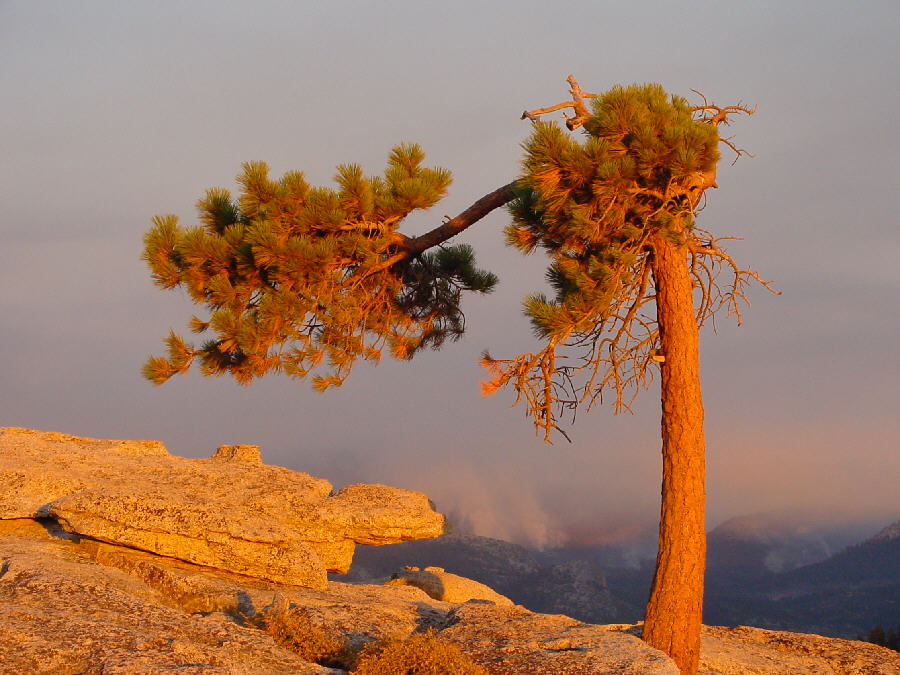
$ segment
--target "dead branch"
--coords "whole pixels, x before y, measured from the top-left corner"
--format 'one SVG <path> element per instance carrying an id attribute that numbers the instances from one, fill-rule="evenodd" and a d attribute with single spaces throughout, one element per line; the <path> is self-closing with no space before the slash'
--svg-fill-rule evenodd
<path id="1" fill-rule="evenodd" d="M 489 381 L 482 383 L 482 392 L 488 395 L 507 384 L 517 391 L 514 406 L 524 401 L 526 415 L 532 418 L 536 429 L 549 441 L 551 430 L 559 430 L 558 415 L 564 412 L 575 414 L 581 404 L 589 410 L 607 394 L 613 396 L 616 413 L 629 412 L 639 392 L 652 384 L 656 372 L 654 355 L 659 346 L 659 334 L 655 313 L 650 306 L 655 300 L 648 259 L 644 255 L 621 276 L 615 300 L 599 314 L 596 322 L 588 331 L 573 331 L 566 337 L 553 340 L 539 352 L 522 354 L 510 360 L 497 360 L 484 353 L 481 364 L 489 373 Z M 735 237 L 714 237 L 707 231 L 695 227 L 686 238 L 686 255 L 690 256 L 690 268 L 695 288 L 699 291 L 696 309 L 697 324 L 701 326 L 723 308 L 741 324 L 743 308 L 749 307 L 748 286 L 756 282 L 772 293 L 779 294 L 770 281 L 764 280 L 756 271 L 741 268 L 720 244 Z M 567 353 L 573 359 L 560 366 Z"/>
<path id="2" fill-rule="evenodd" d="M 745 155 L 752 158 L 755 156 L 750 153 L 745 149 L 737 147 L 732 141 L 733 136 L 731 137 L 720 137 L 720 141 L 728 146 L 735 154 L 735 158 L 732 162 L 732 166 L 736 163 L 739 157 Z"/>
<path id="3" fill-rule="evenodd" d="M 720 241 L 740 239 L 736 237 L 713 237 L 707 231 L 695 230 L 694 235 L 688 242 L 688 249 L 692 258 L 691 272 L 694 278 L 695 284 L 701 291 L 701 298 L 698 304 L 697 315 L 698 325 L 702 325 L 708 318 L 713 317 L 720 308 L 727 307 L 729 316 L 735 316 L 738 326 L 742 324 L 742 305 L 749 308 L 751 304 L 746 294 L 746 288 L 752 281 L 757 283 L 774 295 L 781 295 L 781 291 L 775 289 L 771 280 L 765 280 L 756 272 L 750 269 L 741 268 L 736 262 L 720 245 Z M 728 269 L 730 280 L 723 290 L 718 281 L 722 269 Z"/>
<path id="4" fill-rule="evenodd" d="M 722 107 L 711 103 L 703 93 L 695 89 L 690 90 L 702 98 L 703 104 L 692 108 L 693 112 L 700 113 L 697 120 L 716 125 L 723 124 L 727 126 L 730 124 L 729 115 L 740 114 L 752 115 L 758 111 L 758 104 L 751 109 L 740 102 L 736 105 Z M 745 155 L 753 158 L 752 154 L 742 148 L 737 147 L 732 141 L 733 137 L 720 137 L 720 141 L 728 146 L 736 155 L 732 165 L 736 162 L 739 157 Z"/>
<path id="5" fill-rule="evenodd" d="M 545 441 L 552 444 L 550 432 L 557 430 L 571 443 L 570 437 L 556 424 L 555 407 L 561 413 L 566 410 L 576 411 L 577 399 L 572 377 L 574 369 L 570 366 L 557 364 L 557 340 L 551 340 L 545 348 L 535 354 L 525 353 L 508 360 L 495 359 L 485 350 L 479 363 L 491 376 L 490 380 L 481 382 L 482 395 L 488 396 L 507 384 L 512 385 L 516 393 L 515 406 L 524 399 L 526 403 L 526 416 L 532 417 L 536 431 L 543 430 Z"/>
<path id="6" fill-rule="evenodd" d="M 564 114 L 563 115 L 566 120 L 566 125 L 569 130 L 574 130 L 581 126 L 590 115 L 590 113 L 583 99 L 590 98 L 597 98 L 596 94 L 588 93 L 584 92 L 579 85 L 574 75 L 569 75 L 567 81 L 570 85 L 570 93 L 573 99 L 573 102 L 564 102 L 545 108 L 541 108 L 530 111 L 523 112 L 521 119 L 528 119 L 533 122 L 537 121 L 540 115 L 545 114 L 566 108 L 573 108 L 575 115 L 571 117 Z"/>
<path id="7" fill-rule="evenodd" d="M 721 123 L 728 125 L 730 124 L 729 115 L 741 113 L 752 115 L 756 113 L 758 109 L 758 105 L 754 105 L 752 109 L 744 105 L 739 100 L 738 104 L 724 107 L 710 103 L 705 95 L 701 92 L 695 89 L 690 90 L 695 93 L 703 99 L 703 104 L 692 108 L 693 112 L 699 112 L 704 113 L 698 118 L 702 121 L 717 125 Z"/>

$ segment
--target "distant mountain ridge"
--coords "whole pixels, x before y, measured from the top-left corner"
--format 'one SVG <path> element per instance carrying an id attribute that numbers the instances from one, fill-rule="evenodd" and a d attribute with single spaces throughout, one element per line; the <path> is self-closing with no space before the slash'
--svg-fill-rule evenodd
<path id="1" fill-rule="evenodd" d="M 639 607 L 610 592 L 603 570 L 593 559 L 583 557 L 575 560 L 558 559 L 554 554 L 500 540 L 470 535 L 453 534 L 426 541 L 406 542 L 388 547 L 359 549 L 348 576 L 340 578 L 350 581 L 380 581 L 408 565 L 418 567 L 437 566 L 487 585 L 516 602 L 530 608 L 539 606 L 544 613 L 560 613 L 594 623 L 622 623 L 631 621 L 642 613 Z"/>
<path id="2" fill-rule="evenodd" d="M 898 521 L 886 527 L 873 537 L 872 540 L 893 539 L 900 538 L 900 521 Z"/>
<path id="3" fill-rule="evenodd" d="M 832 548 L 822 534 L 796 520 L 773 514 L 756 514 L 729 519 L 708 533 L 708 569 L 735 572 L 743 569 L 743 574 L 764 575 L 768 572 L 782 572 L 827 559 L 832 553 Z"/>
<path id="4" fill-rule="evenodd" d="M 793 630 L 851 638 L 865 634 L 877 624 L 900 625 L 900 537 L 890 534 L 900 532 L 900 522 L 896 522 L 862 543 L 850 546 L 824 560 L 776 574 L 763 574 L 752 577 L 723 575 L 712 566 L 707 583 L 706 622 L 730 625 L 747 623 L 777 630 Z"/>
<path id="5" fill-rule="evenodd" d="M 866 634 L 875 624 L 900 625 L 900 521 L 893 523 L 871 537 L 831 555 L 831 544 L 818 532 L 773 516 L 746 516 L 727 521 L 709 533 L 707 583 L 704 622 L 717 625 L 746 625 L 851 638 Z M 601 623 L 640 621 L 654 571 L 652 558 L 637 564 L 626 563 L 620 546 L 574 546 L 542 550 L 484 537 L 454 534 L 431 540 L 410 542 L 382 548 L 366 547 L 360 550 L 349 575 L 350 580 L 385 577 L 407 565 L 438 566 L 485 584 L 534 611 L 566 614 L 580 620 Z"/>

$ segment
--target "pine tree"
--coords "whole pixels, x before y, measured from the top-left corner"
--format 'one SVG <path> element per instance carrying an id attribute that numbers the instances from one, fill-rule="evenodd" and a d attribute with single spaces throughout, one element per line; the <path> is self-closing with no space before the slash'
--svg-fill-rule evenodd
<path id="1" fill-rule="evenodd" d="M 158 217 L 145 237 L 145 254 L 156 283 L 163 288 L 185 287 L 196 304 L 205 306 L 209 316 L 190 320 L 194 333 L 213 332 L 216 337 L 196 347 L 170 332 L 167 357 L 150 357 L 142 372 L 158 385 L 199 358 L 201 372 L 208 375 L 230 374 L 242 384 L 272 371 L 303 379 L 315 371 L 313 386 L 320 390 L 343 383 L 357 359 L 378 360 L 384 349 L 400 360 L 458 338 L 466 328 L 460 305 L 463 291 L 487 293 L 497 277 L 476 267 L 472 247 L 444 243 L 500 206 L 508 205 L 513 221 L 506 229 L 507 242 L 527 254 L 541 247 L 551 259 L 546 276 L 556 295 L 527 297 L 524 308 L 544 348 L 509 359 L 481 359 L 491 378 L 482 385 L 486 394 L 511 385 L 546 441 L 558 427 L 559 415 L 580 405 L 593 406 L 607 390 L 615 396 L 616 410 L 627 409 L 640 389 L 650 385 L 658 365 L 661 380 L 663 473 L 659 555 L 644 626 L 644 640 L 671 655 L 684 673 L 697 672 L 705 559 L 705 456 L 697 329 L 720 308 L 739 316 L 747 281 L 769 284 L 739 265 L 694 221 L 707 189 L 715 186 L 719 143 L 746 154 L 717 132 L 732 114 L 755 112 L 743 106 L 692 105 L 654 85 L 617 87 L 602 95 L 585 94 L 570 75 L 572 101 L 522 114 L 534 123 L 519 178 L 483 197 L 457 216 L 418 238 L 405 236 L 396 229 L 411 211 L 429 208 L 446 194 L 450 172 L 422 167 L 424 155 L 417 145 L 400 145 L 392 151 L 383 177 L 365 177 L 355 164 L 337 168 L 338 189 L 309 187 L 299 172 L 271 181 L 264 163 L 245 163 L 237 200 L 222 188 L 210 189 L 198 203 L 203 226 L 184 229 L 173 216 Z M 581 142 L 556 124 L 539 121 L 542 114 L 571 107 L 576 115 L 565 118 L 569 132 L 584 127 Z"/>
<path id="2" fill-rule="evenodd" d="M 878 623 L 874 628 L 870 630 L 867 641 L 871 643 L 883 646 L 887 645 L 887 640 L 885 631 L 882 625 Z"/>
<path id="3" fill-rule="evenodd" d="M 900 651 L 900 625 L 894 630 L 885 631 L 883 624 L 878 624 L 868 632 L 868 637 L 864 640 L 870 643 L 886 647 L 896 651 Z M 861 635 L 858 639 L 862 640 Z"/>

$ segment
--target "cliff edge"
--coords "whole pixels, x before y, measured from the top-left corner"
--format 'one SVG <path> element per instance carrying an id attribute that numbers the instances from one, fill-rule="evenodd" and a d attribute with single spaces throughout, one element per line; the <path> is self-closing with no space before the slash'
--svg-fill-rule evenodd
<path id="1" fill-rule="evenodd" d="M 20 429 L 0 430 L 0 671 L 60 675 L 81 673 L 174 674 L 343 673 L 305 660 L 247 621 L 276 605 L 299 609 L 324 633 L 354 645 L 433 629 L 438 639 L 453 643 L 490 673 L 678 675 L 672 660 L 639 640 L 640 626 L 598 626 L 559 615 L 535 614 L 478 585 L 437 568 L 402 570 L 391 585 L 350 584 L 326 580 L 324 570 L 348 568 L 354 546 L 439 535 L 444 523 L 423 495 L 384 486 L 353 486 L 333 495 L 328 481 L 260 463 L 256 446 L 227 446 L 208 460 L 172 458 L 161 444 L 150 441 L 102 441 Z M 806 673 L 853 675 L 900 675 L 900 654 L 865 643 L 749 628 L 706 627 L 700 671 L 709 675 L 774 675 Z"/>

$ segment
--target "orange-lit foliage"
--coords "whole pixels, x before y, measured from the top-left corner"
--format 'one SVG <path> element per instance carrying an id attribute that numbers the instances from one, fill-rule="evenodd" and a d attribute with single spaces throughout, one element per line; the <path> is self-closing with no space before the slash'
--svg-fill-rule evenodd
<path id="1" fill-rule="evenodd" d="M 525 310 L 544 348 L 505 361 L 484 354 L 482 364 L 492 377 L 481 388 L 486 395 L 510 384 L 548 441 L 559 411 L 573 410 L 583 401 L 589 407 L 608 391 L 613 396 L 617 410 L 628 409 L 638 391 L 649 384 L 660 345 L 652 270 L 654 239 L 661 238 L 687 250 L 693 283 L 700 292 L 695 317 L 700 324 L 723 306 L 739 315 L 747 281 L 761 281 L 755 273 L 738 268 L 712 235 L 694 225 L 695 209 L 706 188 L 714 187 L 719 151 L 718 123 L 726 121 L 726 112 L 753 112 L 738 106 L 725 109 L 709 105 L 693 107 L 680 96 L 670 96 L 658 85 L 616 87 L 600 96 L 583 93 L 571 77 L 573 96 L 593 97 L 591 114 L 581 100 L 582 116 L 567 119 L 569 129 L 583 126 L 585 137 L 580 141 L 557 124 L 536 121 L 536 115 L 571 103 L 524 114 L 535 121 L 534 131 L 524 146 L 523 174 L 516 185 L 516 199 L 509 205 L 514 221 L 506 230 L 507 243 L 527 254 L 543 247 L 551 261 L 546 277 L 556 294 L 552 299 L 540 293 L 526 298 Z M 721 289 L 716 280 L 723 266 L 730 273 L 727 286 Z"/>
<path id="2" fill-rule="evenodd" d="M 332 636 L 326 634 L 319 626 L 314 623 L 303 608 L 291 607 L 286 601 L 251 617 L 243 617 L 249 625 L 269 633 L 278 645 L 297 654 L 307 661 L 331 667 L 346 668 L 355 658 L 353 651 L 343 642 Z"/>
<path id="3" fill-rule="evenodd" d="M 305 660 L 325 666 L 347 670 L 354 675 L 396 675 L 400 674 L 423 675 L 485 675 L 486 671 L 463 653 L 456 645 L 440 639 L 433 630 L 404 637 L 397 637 L 370 642 L 356 647 L 324 632 L 310 617 L 306 609 L 282 602 L 252 617 L 242 617 L 247 624 L 270 634 L 278 645 L 295 653 Z"/>
<path id="4" fill-rule="evenodd" d="M 396 358 L 407 359 L 423 347 L 439 348 L 446 339 L 457 340 L 465 328 L 459 300 L 463 291 L 489 292 L 497 280 L 492 274 L 476 269 L 470 246 L 448 246 L 406 257 L 399 255 L 410 240 L 396 228 L 415 209 L 427 209 L 443 197 L 452 178 L 447 170 L 421 167 L 425 155 L 417 145 L 400 145 L 391 152 L 384 177 L 366 177 L 357 165 L 340 165 L 335 177 L 338 189 L 310 187 L 299 172 L 291 172 L 273 182 L 263 162 L 246 163 L 237 179 L 242 190 L 236 200 L 223 188 L 211 188 L 197 204 L 202 226 L 183 229 L 174 215 L 158 216 L 145 236 L 144 260 L 149 264 L 155 283 L 165 289 L 184 287 L 194 302 L 207 308 L 206 318 L 193 317 L 189 324 L 194 333 L 212 332 L 216 336 L 196 348 L 171 331 L 167 340 L 168 356 L 151 357 L 144 366 L 143 375 L 158 385 L 199 359 L 201 372 L 208 375 L 230 374 L 242 384 L 272 371 L 303 378 L 325 362 L 330 370 L 313 378 L 314 387 L 321 390 L 341 384 L 358 358 L 377 361 L 385 348 Z M 384 262 L 399 258 L 388 267 Z"/>

